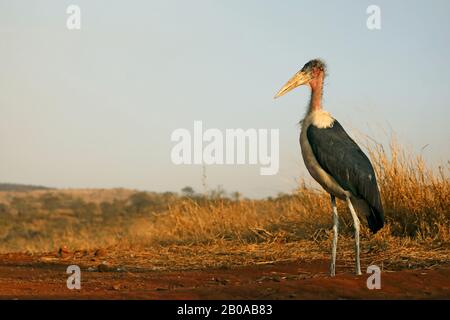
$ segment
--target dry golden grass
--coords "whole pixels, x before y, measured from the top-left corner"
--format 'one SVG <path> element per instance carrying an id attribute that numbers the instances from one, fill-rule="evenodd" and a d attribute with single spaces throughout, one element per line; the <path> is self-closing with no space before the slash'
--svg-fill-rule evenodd
<path id="1" fill-rule="evenodd" d="M 450 181 L 446 178 L 444 168 L 439 166 L 437 174 L 427 167 L 422 157 L 409 154 L 402 149 L 394 138 L 390 145 L 390 155 L 388 156 L 382 146 L 378 144 L 368 150 L 377 174 L 388 221 L 393 235 L 400 236 L 410 236 L 415 238 L 424 239 L 432 238 L 448 242 L 450 235 Z"/>
<path id="2" fill-rule="evenodd" d="M 130 256 L 142 256 L 153 266 L 179 268 L 230 265 L 328 257 L 330 243 L 331 211 L 328 194 L 303 184 L 295 193 L 271 199 L 233 201 L 229 199 L 211 199 L 203 197 L 181 197 L 173 194 L 147 195 L 126 190 L 76 191 L 35 191 L 18 196 L 15 192 L 0 193 L 0 201 L 4 206 L 0 211 L 0 252 L 17 251 L 30 251 L 34 252 L 53 251 L 63 245 L 75 250 L 109 247 L 112 256 L 134 251 Z M 390 146 L 388 154 L 379 144 L 372 144 L 368 150 L 376 172 L 381 190 L 387 225 L 374 236 L 363 226 L 362 235 L 363 258 L 368 263 L 373 262 L 415 264 L 425 263 L 429 265 L 449 262 L 450 256 L 450 184 L 442 167 L 436 172 L 426 166 L 421 157 L 408 154 L 394 141 Z M 343 261 L 350 262 L 353 258 L 352 224 L 350 216 L 344 203 L 338 202 L 341 223 L 338 254 Z"/>
<path id="3" fill-rule="evenodd" d="M 237 240 L 243 242 L 274 241 L 288 242 L 303 239 L 310 239 L 314 240 L 326 238 L 331 222 L 331 212 L 328 193 L 317 191 L 304 185 L 294 194 L 271 200 L 258 201 L 244 200 L 236 202 L 220 201 L 211 201 L 206 204 L 200 205 L 189 199 L 177 202 L 165 212 L 158 215 L 149 224 L 139 220 L 136 234 L 145 235 L 148 241 L 161 244 L 174 243 L 184 244 L 189 243 L 209 243 L 220 240 Z M 393 142 L 389 156 L 380 145 L 374 145 L 370 150 L 370 155 L 377 174 L 385 209 L 386 227 L 377 235 L 377 239 L 393 237 L 406 237 L 419 241 L 440 241 L 448 244 L 450 237 L 450 183 L 441 168 L 437 176 L 427 167 L 421 157 L 409 156 L 402 151 L 399 145 Z M 340 232 L 346 235 L 352 235 L 352 225 L 349 213 L 344 203 L 340 203 L 338 209 L 344 222 Z M 366 228 L 363 232 L 363 237 L 370 238 L 370 233 Z"/>

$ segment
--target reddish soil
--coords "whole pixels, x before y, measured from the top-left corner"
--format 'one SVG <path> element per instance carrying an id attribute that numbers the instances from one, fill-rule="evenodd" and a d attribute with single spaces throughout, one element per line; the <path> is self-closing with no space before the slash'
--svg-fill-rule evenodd
<path id="1" fill-rule="evenodd" d="M 305 263 L 283 263 L 233 268 L 185 271 L 153 271 L 149 270 L 127 271 L 89 271 L 82 267 L 81 282 L 81 290 L 68 290 L 66 284 L 67 277 L 66 270 L 67 265 L 43 263 L 21 254 L 9 254 L 0 258 L 0 298 L 5 299 L 223 299 L 227 300 L 234 299 L 450 299 L 450 266 L 446 265 L 427 269 L 406 270 L 393 272 L 381 272 L 381 290 L 367 290 L 366 281 L 369 275 L 355 276 L 350 269 L 338 266 L 338 275 L 332 279 L 327 275 L 328 261 L 316 261 Z"/>

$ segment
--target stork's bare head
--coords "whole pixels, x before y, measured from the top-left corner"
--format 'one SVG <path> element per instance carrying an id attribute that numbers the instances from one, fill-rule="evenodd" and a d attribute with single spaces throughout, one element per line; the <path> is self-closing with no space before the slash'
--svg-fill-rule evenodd
<path id="1" fill-rule="evenodd" d="M 313 59 L 305 64 L 302 69 L 295 74 L 279 91 L 274 98 L 277 98 L 285 94 L 295 88 L 302 85 L 308 84 L 313 87 L 315 81 L 319 80 L 322 81 L 326 70 L 326 65 L 322 60 L 318 59 Z"/>

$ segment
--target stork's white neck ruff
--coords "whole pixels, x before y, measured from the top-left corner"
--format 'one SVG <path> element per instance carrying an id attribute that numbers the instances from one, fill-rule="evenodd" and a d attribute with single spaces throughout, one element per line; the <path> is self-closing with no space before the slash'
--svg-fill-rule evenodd
<path id="1" fill-rule="evenodd" d="M 330 113 L 323 110 L 315 110 L 308 113 L 303 121 L 303 124 L 307 126 L 311 124 L 318 128 L 328 128 L 332 127 L 335 120 L 331 115 Z"/>

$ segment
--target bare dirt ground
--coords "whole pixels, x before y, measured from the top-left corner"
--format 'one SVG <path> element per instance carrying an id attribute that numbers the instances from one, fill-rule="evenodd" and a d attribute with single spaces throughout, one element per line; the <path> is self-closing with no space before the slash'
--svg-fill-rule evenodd
<path id="1" fill-rule="evenodd" d="M 450 265 L 440 265 L 410 270 L 388 271 L 382 272 L 381 279 L 382 288 L 378 290 L 367 290 L 366 281 L 369 275 L 355 276 L 350 266 L 338 266 L 338 275 L 334 278 L 328 277 L 328 261 L 322 260 L 263 264 L 259 265 L 199 270 L 170 271 L 140 268 L 116 268 L 108 265 L 96 268 L 81 267 L 81 290 L 69 290 L 66 285 L 67 276 L 66 269 L 71 261 L 52 260 L 44 256 L 25 254 L 2 254 L 0 258 L 0 299 L 223 299 L 227 300 L 236 299 L 450 299 Z"/>

